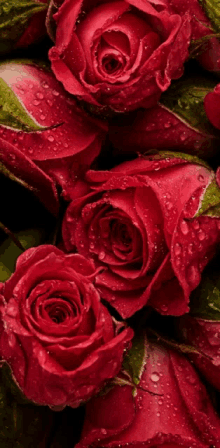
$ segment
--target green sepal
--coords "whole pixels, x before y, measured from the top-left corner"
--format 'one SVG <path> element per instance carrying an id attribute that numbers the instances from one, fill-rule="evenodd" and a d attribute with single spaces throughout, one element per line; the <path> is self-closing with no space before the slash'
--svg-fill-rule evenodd
<path id="1" fill-rule="evenodd" d="M 147 356 L 147 342 L 145 333 L 141 333 L 135 335 L 132 341 L 132 348 L 127 352 L 122 365 L 122 371 L 128 375 L 130 379 L 132 384 L 138 385 L 140 382 L 144 367 L 146 363 Z"/>
<path id="2" fill-rule="evenodd" d="M 219 217 L 220 215 L 220 189 L 217 183 L 215 178 L 214 178 L 207 187 L 204 194 L 197 212 L 194 217 L 198 217 L 202 215 L 215 217 Z"/>
<path id="3" fill-rule="evenodd" d="M 220 0 L 199 0 L 199 2 L 207 16 L 212 24 L 215 31 L 220 31 Z"/>
<path id="4" fill-rule="evenodd" d="M 7 238 L 0 246 L 0 282 L 5 282 L 11 275 L 14 272 L 15 268 L 16 261 L 19 255 L 21 255 L 23 251 L 13 242 L 11 238 Z M 18 232 L 15 234 L 17 238 L 20 242 L 22 246 L 25 250 L 31 247 L 40 245 L 44 238 L 44 233 L 42 229 L 32 229 L 24 231 Z"/>
<path id="5" fill-rule="evenodd" d="M 155 160 L 166 159 L 172 158 L 181 159 L 186 161 L 190 163 L 194 163 L 195 164 L 200 165 L 210 170 L 212 170 L 211 169 L 207 162 L 194 155 L 187 154 L 178 152 L 168 151 L 158 151 L 158 154 L 156 154 L 149 157 L 151 157 Z"/>
<path id="6" fill-rule="evenodd" d="M 21 0 L 17 1 L 13 0 L 0 0 L 0 52 L 5 53 L 12 50 L 14 46 L 18 41 L 25 31 L 28 25 L 29 20 L 36 14 L 42 11 L 46 11 L 48 6 L 46 3 L 43 3 L 32 0 Z"/>
<path id="7" fill-rule="evenodd" d="M 220 259 L 218 255 L 218 258 L 214 259 L 208 266 L 203 273 L 202 279 L 199 286 L 192 292 L 190 299 L 190 314 L 197 318 L 201 318 L 205 320 L 220 321 L 220 272 L 219 265 Z"/>
<path id="8" fill-rule="evenodd" d="M 32 119 L 30 115 L 19 100 L 13 91 L 8 85 L 1 77 L 1 72 L 0 74 L 0 124 L 7 127 L 21 131 L 28 132 L 32 132 L 43 131 L 51 128 L 42 126 Z"/>
<path id="9" fill-rule="evenodd" d="M 172 83 L 170 87 L 160 98 L 160 102 L 170 112 L 174 114 L 183 122 L 188 126 L 196 131 L 206 135 L 216 136 L 216 137 L 220 138 L 220 134 L 210 122 L 206 114 L 204 106 L 204 99 L 207 94 L 213 91 L 216 85 L 216 80 L 211 79 L 198 76 L 196 77 L 184 77 L 179 80 Z"/>

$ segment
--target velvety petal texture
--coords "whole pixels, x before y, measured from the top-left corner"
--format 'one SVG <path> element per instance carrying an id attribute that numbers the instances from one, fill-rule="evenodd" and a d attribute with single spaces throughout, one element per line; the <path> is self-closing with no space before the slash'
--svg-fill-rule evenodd
<path id="1" fill-rule="evenodd" d="M 87 400 L 103 386 L 106 380 L 115 376 L 120 368 L 124 351 L 133 335 L 133 331 L 122 324 L 119 330 L 105 306 L 101 304 L 99 294 L 94 285 L 94 281 L 96 274 L 93 263 L 87 260 L 81 255 L 66 255 L 54 246 L 44 245 L 26 250 L 18 259 L 15 272 L 7 282 L 1 285 L 1 319 L 3 327 L 0 337 L 0 353 L 1 359 L 7 362 L 11 368 L 13 377 L 27 398 L 39 404 L 62 408 L 68 405 L 74 407 Z"/>
<path id="2" fill-rule="evenodd" d="M 81 439 L 76 448 L 97 447 L 126 447 L 177 448 L 181 447 L 188 448 L 209 448 L 213 446 L 220 447 L 220 422 L 214 410 L 210 399 L 196 372 L 188 360 L 182 355 L 174 351 L 155 344 L 148 345 L 144 368 L 139 385 L 134 389 L 131 385 L 115 386 L 106 394 L 93 399 L 87 404 L 85 421 Z"/>
<path id="3" fill-rule="evenodd" d="M 158 1 L 126 0 L 93 2 L 92 6 L 86 1 L 75 1 L 65 0 L 60 7 L 54 17 L 57 25 L 55 46 L 50 49 L 49 54 L 53 70 L 58 80 L 62 82 L 66 90 L 95 107 L 109 109 L 119 112 L 136 109 L 141 106 L 150 107 L 156 104 L 162 92 L 168 88 L 172 80 L 180 77 L 183 72 L 183 65 L 188 56 L 188 49 L 191 33 L 191 19 L 188 13 L 181 16 L 167 9 L 164 1 Z"/>
<path id="4" fill-rule="evenodd" d="M 123 163 L 110 171 L 89 171 L 86 176 L 91 188 L 91 193 L 71 202 L 67 210 L 63 224 L 63 239 L 67 251 L 72 252 L 76 250 L 86 257 L 93 260 L 97 268 L 102 266 L 106 269 L 96 277 L 96 284 L 104 298 L 126 319 L 148 303 L 162 314 L 181 315 L 187 312 L 190 293 L 200 283 L 201 273 L 208 262 L 213 256 L 220 238 L 219 218 L 212 216 L 203 216 L 195 217 L 206 189 L 215 176 L 212 171 L 198 162 L 168 152 L 166 156 L 139 157 L 135 160 Z"/>
<path id="5" fill-rule="evenodd" d="M 106 126 L 99 120 L 91 118 L 77 106 L 73 97 L 68 96 L 49 69 L 33 63 L 8 62 L 1 65 L 0 70 L 0 77 L 15 96 L 21 106 L 25 109 L 27 116 L 34 120 L 39 126 L 51 128 L 47 130 L 42 129 L 36 132 L 27 132 L 10 127 L 10 122 L 0 126 L 0 159 L 11 172 L 34 188 L 40 198 L 53 214 L 58 211 L 58 201 L 56 186 L 60 185 L 63 191 L 63 195 L 67 200 L 75 196 L 76 192 L 81 190 L 84 173 L 99 153 L 101 149 L 101 144 L 106 131 Z"/>

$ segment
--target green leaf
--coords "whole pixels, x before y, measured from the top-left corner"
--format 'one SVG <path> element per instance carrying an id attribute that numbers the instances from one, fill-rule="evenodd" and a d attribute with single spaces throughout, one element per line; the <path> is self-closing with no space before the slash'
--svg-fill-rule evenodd
<path id="1" fill-rule="evenodd" d="M 129 376 L 133 384 L 138 385 L 140 382 L 144 367 L 146 363 L 147 346 L 145 333 L 141 333 L 135 335 L 132 341 L 132 347 L 127 353 L 123 361 L 122 370 L 126 372 Z"/>
<path id="2" fill-rule="evenodd" d="M 18 387 L 13 382 L 9 368 L 5 362 L 0 370 L 0 444 L 1 448 L 27 448 L 31 447 L 36 448 L 47 446 L 47 444 L 53 421 L 53 413 L 49 408 L 41 406 L 37 406 L 30 404 L 25 400 L 21 401 L 20 396 L 21 393 Z"/>
<path id="3" fill-rule="evenodd" d="M 28 112 L 24 107 L 19 99 L 5 81 L 1 77 L 1 69 L 0 71 L 0 125 L 3 125 L 13 129 L 22 130 L 26 132 L 33 132 L 47 130 L 49 127 L 44 127 L 39 124 L 33 120 Z"/>
<path id="4" fill-rule="evenodd" d="M 213 26 L 213 27 L 217 32 L 220 31 L 220 0 L 199 0 L 199 2 L 205 12 L 207 16 L 210 20 Z"/>
<path id="5" fill-rule="evenodd" d="M 28 25 L 30 19 L 36 14 L 42 11 L 46 11 L 48 7 L 46 3 L 37 2 L 33 0 L 0 0 L 0 52 L 3 53 L 11 50 L 18 41 L 25 31 Z"/>
<path id="6" fill-rule="evenodd" d="M 216 259 L 214 259 L 212 263 L 208 265 L 203 274 L 201 282 L 199 286 L 195 289 L 191 295 L 190 302 L 190 312 L 193 316 L 207 320 L 220 321 L 220 272 L 219 265 L 220 260 L 219 257 Z"/>
<path id="7" fill-rule="evenodd" d="M 181 78 L 181 80 L 173 82 L 170 88 L 161 96 L 160 103 L 166 107 L 169 111 L 173 113 L 188 126 L 199 132 L 220 138 L 220 134 L 208 120 L 204 107 L 204 99 L 207 94 L 212 91 L 216 85 L 216 81 L 211 79 L 197 76 L 188 78 L 186 77 Z"/>
<path id="8" fill-rule="evenodd" d="M 0 247 L 0 281 L 5 282 L 11 275 L 14 272 L 15 268 L 16 261 L 19 255 L 21 255 L 22 251 L 12 240 L 11 238 L 7 238 Z M 44 237 L 44 231 L 41 229 L 30 229 L 30 230 L 18 232 L 15 234 L 18 239 L 25 250 L 31 247 L 40 245 Z"/>
<path id="9" fill-rule="evenodd" d="M 219 217 L 220 215 L 220 189 L 215 179 L 215 177 L 207 187 L 203 196 L 201 203 L 197 212 L 194 217 L 198 217 L 202 215 L 216 217 L 214 216 Z"/>

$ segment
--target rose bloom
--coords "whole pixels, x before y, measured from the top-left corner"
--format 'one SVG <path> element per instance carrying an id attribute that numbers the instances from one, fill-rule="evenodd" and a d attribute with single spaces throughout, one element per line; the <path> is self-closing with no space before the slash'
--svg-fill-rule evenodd
<path id="1" fill-rule="evenodd" d="M 204 386 L 189 361 L 182 355 L 170 349 L 166 349 L 158 345 L 152 344 L 148 347 L 145 361 L 146 365 L 141 375 L 140 384 L 136 386 L 135 394 L 133 385 L 117 386 L 113 387 L 107 394 L 92 399 L 86 406 L 86 413 L 82 437 L 76 448 L 98 447 L 113 448 L 139 447 L 160 448 L 209 448 L 213 447 L 220 448 L 220 421 L 212 406 L 211 401 Z"/>
<path id="2" fill-rule="evenodd" d="M 136 159 L 122 164 L 109 171 L 89 171 L 86 176 L 91 188 L 91 193 L 72 202 L 67 209 L 63 225 L 63 239 L 67 251 L 77 251 L 86 257 L 94 260 L 96 267 L 106 267 L 105 271 L 97 275 L 96 284 L 104 297 L 125 319 L 147 304 L 152 306 L 162 314 L 180 315 L 187 312 L 190 293 L 199 284 L 202 271 L 215 252 L 220 236 L 220 219 L 208 216 L 194 217 L 200 205 L 201 200 L 208 185 L 216 177 L 212 171 L 196 162 L 191 162 L 171 153 L 167 153 L 167 157 L 157 156 Z"/>
<path id="3" fill-rule="evenodd" d="M 61 186 L 63 195 L 67 200 L 84 191 L 84 185 L 82 181 L 84 171 L 88 168 L 99 153 L 106 130 L 106 126 L 102 121 L 91 118 L 77 106 L 75 100 L 66 93 L 49 69 L 32 63 L 16 62 L 6 62 L 0 66 L 0 77 L 15 96 L 20 106 L 24 108 L 28 118 L 34 119 L 39 126 L 48 127 L 59 126 L 51 129 L 34 132 L 27 132 L 10 127 L 9 121 L 0 126 L 0 160 L 10 172 L 33 188 L 40 199 L 52 213 L 57 213 L 58 205 L 57 185 Z M 68 185 L 68 196 L 66 191 Z M 6 103 L 10 99 L 6 98 Z"/>
<path id="4" fill-rule="evenodd" d="M 39 404 L 53 406 L 61 408 L 67 405 L 74 407 L 87 400 L 103 386 L 106 380 L 115 376 L 120 369 L 124 351 L 133 335 L 133 331 L 122 324 L 114 323 L 106 307 L 101 304 L 99 295 L 93 284 L 95 275 L 93 264 L 80 255 L 66 255 L 54 246 L 45 245 L 29 249 L 18 257 L 15 272 L 7 282 L 0 284 L 1 310 L 2 325 L 0 337 L 0 357 L 7 362 L 11 368 L 13 377 L 27 398 Z"/>
<path id="5" fill-rule="evenodd" d="M 166 7 L 164 0 L 143 0 L 109 1 L 97 1 L 90 3 L 85 0 L 65 0 L 60 7 L 54 17 L 57 25 L 55 46 L 49 52 L 52 68 L 58 80 L 62 82 L 66 90 L 94 106 L 105 106 L 118 112 L 135 109 L 141 106 L 150 107 L 156 103 L 161 93 L 169 87 L 171 80 L 181 77 L 183 73 L 183 65 L 188 56 L 188 49 L 191 34 L 190 17 L 188 13 L 181 15 L 170 12 Z"/>

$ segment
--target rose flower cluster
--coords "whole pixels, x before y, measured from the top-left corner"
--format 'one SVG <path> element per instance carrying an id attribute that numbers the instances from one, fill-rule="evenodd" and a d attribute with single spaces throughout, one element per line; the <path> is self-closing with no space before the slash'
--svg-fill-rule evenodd
<path id="1" fill-rule="evenodd" d="M 18 215 L 9 220 L 4 202 L 1 208 L 0 293 L 0 373 L 6 368 L 15 403 L 19 393 L 24 406 L 57 411 L 56 423 L 68 406 L 76 417 L 79 408 L 85 407 L 74 443 L 68 440 L 68 446 L 80 448 L 179 448 L 220 448 L 220 280 L 219 257 L 220 235 L 220 7 L 218 1 L 182 0 L 24 0 L 2 0 L 0 7 L 0 183 L 4 192 L 4 181 L 15 193 L 18 183 L 21 193 L 19 200 L 29 210 L 28 197 L 38 207 L 46 228 L 45 216 L 51 216 L 50 237 L 40 230 L 39 241 L 21 240 Z M 49 443 L 46 435 L 39 446 L 54 448 L 59 446 Z M 6 387 L 1 373 L 0 390 Z M 16 446 L 23 446 L 16 435 Z M 35 447 L 33 438 L 27 445 Z M 8 252 L 10 263 L 5 261 Z"/>

